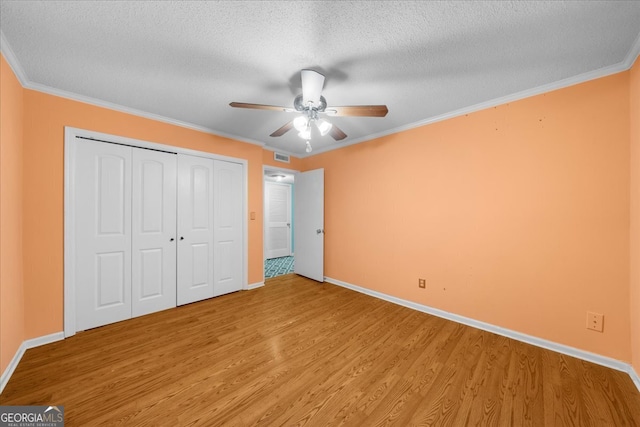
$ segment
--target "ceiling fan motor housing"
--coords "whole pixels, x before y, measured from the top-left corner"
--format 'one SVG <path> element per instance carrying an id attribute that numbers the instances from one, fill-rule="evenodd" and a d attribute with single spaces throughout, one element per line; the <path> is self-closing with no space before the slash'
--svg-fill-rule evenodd
<path id="1" fill-rule="evenodd" d="M 320 98 L 319 104 L 320 105 L 316 106 L 310 103 L 312 105 L 303 105 L 303 96 L 298 94 L 294 100 L 294 106 L 295 110 L 302 112 L 309 110 L 314 110 L 317 112 L 321 112 L 325 111 L 327 105 L 326 100 L 322 95 Z"/>

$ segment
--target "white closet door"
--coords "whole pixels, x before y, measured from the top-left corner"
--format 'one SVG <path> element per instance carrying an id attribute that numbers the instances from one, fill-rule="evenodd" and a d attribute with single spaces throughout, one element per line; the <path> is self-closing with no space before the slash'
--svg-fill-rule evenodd
<path id="1" fill-rule="evenodd" d="M 177 304 L 181 305 L 213 297 L 213 262 L 214 256 L 213 233 L 213 159 L 178 154 L 178 245 Z"/>
<path id="2" fill-rule="evenodd" d="M 91 141 L 83 141 L 77 144 L 76 156 L 74 205 L 77 219 L 74 225 L 76 240 L 76 318 L 77 330 L 84 330 L 130 318 L 131 313 L 131 164 L 132 148 L 123 146 Z"/>
<path id="3" fill-rule="evenodd" d="M 132 224 L 132 313 L 134 317 L 143 315 L 176 306 L 176 179 L 177 159 L 175 154 L 142 149 L 133 149 Z"/>
<path id="4" fill-rule="evenodd" d="M 241 164 L 215 160 L 214 165 L 215 200 L 214 211 L 214 222 L 215 226 L 214 237 L 215 244 L 214 249 L 214 296 L 241 290 L 243 286 L 243 234 L 242 230 L 243 212 L 243 202 L 242 198 L 244 185 L 243 168 Z"/>

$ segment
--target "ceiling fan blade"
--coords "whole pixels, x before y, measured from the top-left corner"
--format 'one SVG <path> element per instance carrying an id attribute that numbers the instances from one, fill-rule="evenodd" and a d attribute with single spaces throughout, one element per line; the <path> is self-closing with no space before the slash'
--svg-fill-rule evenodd
<path id="1" fill-rule="evenodd" d="M 294 112 L 294 109 L 280 106 L 267 105 L 261 104 L 246 103 L 238 102 L 232 102 L 229 104 L 231 107 L 238 108 L 254 109 L 265 110 L 279 111 L 288 112 Z"/>
<path id="2" fill-rule="evenodd" d="M 349 106 L 327 107 L 324 112 L 332 116 L 354 116 L 377 117 L 385 117 L 388 112 L 388 109 L 386 105 L 362 105 L 360 106 Z"/>
<path id="3" fill-rule="evenodd" d="M 292 120 L 281 127 L 275 131 L 269 136 L 274 137 L 278 137 L 283 135 L 294 127 L 293 124 L 293 120 Z"/>
<path id="4" fill-rule="evenodd" d="M 301 71 L 301 77 L 303 100 L 304 106 L 308 105 L 308 102 L 312 102 L 314 106 L 318 106 L 320 102 L 320 98 L 325 79 L 325 76 L 313 70 L 305 70 L 307 69 Z"/>
<path id="5" fill-rule="evenodd" d="M 335 140 L 338 141 L 345 139 L 347 136 L 345 133 L 334 124 L 333 125 L 329 131 L 330 136 Z"/>

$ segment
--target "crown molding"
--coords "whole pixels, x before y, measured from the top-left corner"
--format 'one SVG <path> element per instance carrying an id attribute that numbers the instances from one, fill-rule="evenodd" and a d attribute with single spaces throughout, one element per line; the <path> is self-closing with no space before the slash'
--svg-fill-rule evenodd
<path id="1" fill-rule="evenodd" d="M 633 65 L 640 51 L 640 34 L 631 50 L 622 62 L 585 73 L 533 88 L 502 97 L 483 102 L 467 107 L 449 112 L 388 130 L 352 140 L 337 146 L 331 146 L 320 149 L 310 155 L 314 155 L 372 140 L 442 121 L 509 103 L 572 86 L 625 71 L 629 70 Z"/>
<path id="2" fill-rule="evenodd" d="M 3 32 L 0 29 L 0 50 L 10 66 L 23 88 L 99 107 L 161 122 L 180 127 L 222 137 L 264 147 L 266 143 L 255 140 L 221 132 L 205 127 L 132 108 L 102 100 L 55 88 L 30 81 L 20 64 L 8 41 L 6 39 Z"/>
<path id="3" fill-rule="evenodd" d="M 624 69 L 630 69 L 634 64 L 640 54 L 640 32 L 639 34 L 624 60 L 623 63 L 626 68 Z"/>
<path id="4" fill-rule="evenodd" d="M 133 115 L 197 131 L 259 146 L 265 149 L 282 152 L 302 159 L 330 151 L 335 150 L 435 123 L 512 102 L 597 79 L 628 70 L 633 66 L 640 52 L 640 32 L 622 62 L 588 72 L 547 84 L 483 102 L 467 107 L 449 112 L 349 141 L 320 148 L 311 153 L 298 154 L 268 146 L 265 142 L 217 131 L 209 128 L 135 109 L 39 84 L 31 82 L 20 65 L 3 32 L 0 29 L 0 50 L 14 72 L 23 87 L 29 89 Z"/>
<path id="5" fill-rule="evenodd" d="M 26 85 L 23 85 L 24 88 L 59 97 L 71 100 L 136 116 L 172 125 L 209 134 L 264 147 L 264 142 L 237 136 L 217 131 L 212 129 L 187 122 L 124 106 L 95 98 L 89 97 L 40 84 L 30 82 Z"/>
<path id="6" fill-rule="evenodd" d="M 24 88 L 29 82 L 28 78 L 25 73 L 13 51 L 2 30 L 0 30 L 0 51 L 5 58 L 10 67 L 20 83 Z"/>

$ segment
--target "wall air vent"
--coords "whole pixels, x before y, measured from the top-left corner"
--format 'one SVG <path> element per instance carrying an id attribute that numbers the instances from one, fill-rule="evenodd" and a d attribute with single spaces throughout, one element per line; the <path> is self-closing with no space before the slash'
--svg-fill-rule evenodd
<path id="1" fill-rule="evenodd" d="M 274 153 L 274 160 L 277 161 L 286 163 L 290 163 L 290 156 L 286 154 L 275 152 Z"/>

